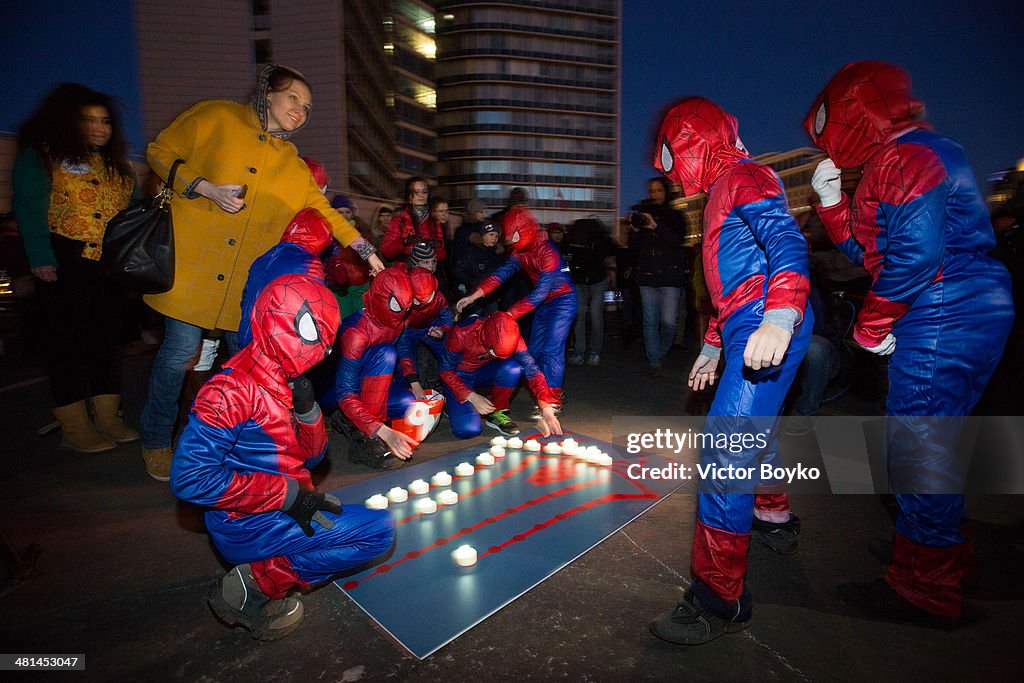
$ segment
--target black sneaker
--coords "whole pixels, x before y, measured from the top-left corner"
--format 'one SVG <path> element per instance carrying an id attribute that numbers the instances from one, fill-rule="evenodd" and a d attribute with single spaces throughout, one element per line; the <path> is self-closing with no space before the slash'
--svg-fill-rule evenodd
<path id="1" fill-rule="evenodd" d="M 490 414 L 485 417 L 485 424 L 489 427 L 498 431 L 502 434 L 508 436 L 513 436 L 518 435 L 521 431 L 516 422 L 510 418 L 508 409 L 502 409 Z"/>
<path id="2" fill-rule="evenodd" d="M 698 645 L 706 643 L 724 635 L 744 630 L 749 625 L 749 619 L 744 621 L 731 621 L 721 617 L 703 608 L 692 589 L 686 591 L 683 601 L 676 608 L 649 623 L 649 629 L 653 635 L 668 642 L 684 645 Z"/>
<path id="3" fill-rule="evenodd" d="M 869 583 L 842 583 L 837 588 L 838 594 L 847 604 L 866 612 L 869 617 L 881 620 L 914 624 L 945 630 L 953 630 L 957 628 L 960 620 L 954 617 L 933 614 L 918 607 L 899 594 L 882 578 Z"/>
<path id="4" fill-rule="evenodd" d="M 773 551 L 782 555 L 789 555 L 795 553 L 798 547 L 797 538 L 800 532 L 800 519 L 795 515 L 791 513 L 788 521 L 783 523 L 773 523 L 760 520 L 755 516 L 752 521 L 751 532 L 754 538 Z"/>
<path id="5" fill-rule="evenodd" d="M 304 611 L 302 602 L 294 597 L 272 600 L 261 591 L 251 573 L 250 565 L 244 564 L 235 567 L 210 587 L 207 596 L 208 604 L 218 619 L 229 626 L 241 626 L 248 630 L 254 639 L 268 641 L 280 639 L 295 631 L 303 621 Z"/>
<path id="6" fill-rule="evenodd" d="M 396 470 L 404 466 L 406 462 L 394 456 L 385 442 L 378 437 L 368 438 L 360 434 L 362 438 L 355 438 L 350 441 L 348 458 L 351 462 L 365 465 L 373 469 L 384 470 Z"/>

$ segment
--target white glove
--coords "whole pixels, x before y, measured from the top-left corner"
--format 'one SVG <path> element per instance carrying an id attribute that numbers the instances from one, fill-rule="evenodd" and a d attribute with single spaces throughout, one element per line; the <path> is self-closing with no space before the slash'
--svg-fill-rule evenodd
<path id="1" fill-rule="evenodd" d="M 842 198 L 841 181 L 841 172 L 830 158 L 826 158 L 818 164 L 811 180 L 811 186 L 820 198 L 822 207 L 828 207 L 838 204 Z"/>
<path id="2" fill-rule="evenodd" d="M 874 347 L 863 347 L 868 351 L 877 355 L 884 356 L 890 355 L 894 352 L 896 344 L 896 339 L 890 331 L 880 344 Z"/>

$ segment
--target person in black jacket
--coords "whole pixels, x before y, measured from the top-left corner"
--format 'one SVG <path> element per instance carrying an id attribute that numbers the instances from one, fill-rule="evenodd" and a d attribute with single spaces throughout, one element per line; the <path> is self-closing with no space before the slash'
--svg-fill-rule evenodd
<path id="1" fill-rule="evenodd" d="M 599 365 L 604 338 L 604 294 L 610 287 L 615 287 L 615 248 L 609 234 L 599 220 L 591 218 L 577 220 L 570 227 L 563 254 L 577 292 L 578 310 L 574 328 L 574 353 L 569 359 L 570 365 Z M 588 309 L 590 316 L 590 338 L 589 353 L 585 355 L 587 347 L 587 320 Z"/>
<path id="2" fill-rule="evenodd" d="M 478 240 L 469 238 L 456 242 L 453 254 L 453 266 L 452 273 L 460 298 L 473 291 L 485 277 L 489 275 L 504 262 L 505 256 L 497 251 L 500 237 L 500 227 L 494 220 L 485 220 L 477 225 Z M 485 315 L 498 310 L 498 293 L 484 298 L 468 307 L 468 312 Z"/>
<path id="3" fill-rule="evenodd" d="M 653 376 L 660 376 L 664 357 L 672 345 L 676 329 L 678 308 L 685 288 L 685 268 L 683 246 L 686 226 L 684 214 L 670 206 L 672 187 L 669 181 L 661 176 L 648 181 L 648 200 L 634 207 L 635 212 L 629 215 L 631 230 L 628 247 L 636 259 L 636 279 L 639 286 L 643 311 L 643 328 L 646 354 Z"/>

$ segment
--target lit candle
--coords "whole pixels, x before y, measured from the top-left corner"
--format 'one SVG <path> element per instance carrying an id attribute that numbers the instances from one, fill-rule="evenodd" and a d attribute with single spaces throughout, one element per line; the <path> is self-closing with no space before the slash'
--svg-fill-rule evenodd
<path id="1" fill-rule="evenodd" d="M 497 458 L 501 458 L 505 457 L 505 448 L 500 446 L 494 445 L 489 450 L 490 454 Z"/>
<path id="2" fill-rule="evenodd" d="M 437 502 L 443 505 L 452 505 L 458 502 L 459 498 L 457 493 L 449 489 L 439 492 L 436 498 Z"/>
<path id="3" fill-rule="evenodd" d="M 521 449 L 523 446 L 523 440 L 516 436 L 508 439 L 507 444 L 508 448 L 513 449 Z"/>
<path id="4" fill-rule="evenodd" d="M 365 506 L 370 509 L 377 510 L 385 510 L 388 506 L 388 498 L 380 494 L 376 494 L 365 500 Z"/>
<path id="5" fill-rule="evenodd" d="M 434 513 L 437 509 L 437 503 L 433 500 L 429 498 L 423 498 L 416 501 L 415 506 L 416 513 L 417 512 L 425 515 Z"/>
<path id="6" fill-rule="evenodd" d="M 453 560 L 458 566 L 465 567 L 473 566 L 477 561 L 477 551 L 472 547 L 468 545 L 462 545 L 454 550 L 451 554 Z"/>
<path id="7" fill-rule="evenodd" d="M 417 479 L 410 483 L 408 487 L 409 492 L 415 495 L 421 495 L 426 493 L 429 489 L 429 484 L 425 481 L 421 479 Z"/>
<path id="8" fill-rule="evenodd" d="M 602 452 L 600 448 L 596 446 L 589 446 L 585 449 L 588 455 L 597 456 L 601 454 Z"/>
<path id="9" fill-rule="evenodd" d="M 539 441 L 535 440 L 530 440 L 525 443 L 525 450 L 537 452 L 541 450 L 541 445 Z"/>
<path id="10" fill-rule="evenodd" d="M 563 451 L 567 448 L 575 448 L 578 446 L 578 442 L 574 440 L 574 439 L 570 437 L 563 440 L 561 443 Z"/>
<path id="11" fill-rule="evenodd" d="M 595 459 L 595 464 L 601 466 L 608 467 L 613 464 L 613 458 L 606 453 L 604 453 Z"/>
<path id="12" fill-rule="evenodd" d="M 560 454 L 562 451 L 562 447 L 556 442 L 550 442 L 543 447 L 544 452 L 550 454 Z"/>
<path id="13" fill-rule="evenodd" d="M 440 471 L 431 477 L 431 482 L 434 486 L 443 487 L 451 485 L 452 479 L 451 475 L 444 471 Z"/>
<path id="14" fill-rule="evenodd" d="M 408 493 L 404 488 L 398 487 L 393 487 L 388 491 L 387 496 L 390 501 L 394 503 L 398 503 L 405 502 L 408 498 Z"/>
<path id="15" fill-rule="evenodd" d="M 482 466 L 489 466 L 494 464 L 495 460 L 494 456 L 488 452 L 484 452 L 479 454 L 476 458 L 477 465 Z"/>
<path id="16" fill-rule="evenodd" d="M 577 444 L 575 442 L 571 443 L 562 443 L 562 454 L 568 456 L 575 456 L 578 452 Z"/>
<path id="17" fill-rule="evenodd" d="M 473 465 L 472 465 L 467 462 L 463 462 L 455 467 L 455 473 L 457 476 L 464 477 L 470 476 L 473 474 L 475 469 Z"/>
<path id="18" fill-rule="evenodd" d="M 491 439 L 490 444 L 493 446 L 497 446 L 504 447 L 509 443 L 504 437 L 499 435 Z"/>

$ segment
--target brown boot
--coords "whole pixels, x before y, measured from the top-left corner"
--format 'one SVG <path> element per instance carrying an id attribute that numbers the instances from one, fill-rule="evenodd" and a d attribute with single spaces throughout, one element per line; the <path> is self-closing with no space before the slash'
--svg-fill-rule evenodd
<path id="1" fill-rule="evenodd" d="M 139 440 L 139 434 L 125 424 L 118 414 L 120 403 L 120 395 L 107 394 L 92 397 L 92 403 L 94 418 L 94 422 L 97 429 L 114 441 L 120 444 L 133 442 Z"/>
<path id="2" fill-rule="evenodd" d="M 151 449 L 143 448 L 142 452 L 147 473 L 152 478 L 158 481 L 167 482 L 170 480 L 171 467 L 173 456 L 173 452 L 171 448 L 163 448 Z"/>
<path id="3" fill-rule="evenodd" d="M 116 443 L 100 432 L 96 430 L 89 418 L 85 400 L 67 405 L 54 408 L 54 415 L 60 423 L 62 432 L 62 438 L 61 447 L 67 448 L 84 453 L 97 453 L 116 449 Z"/>

